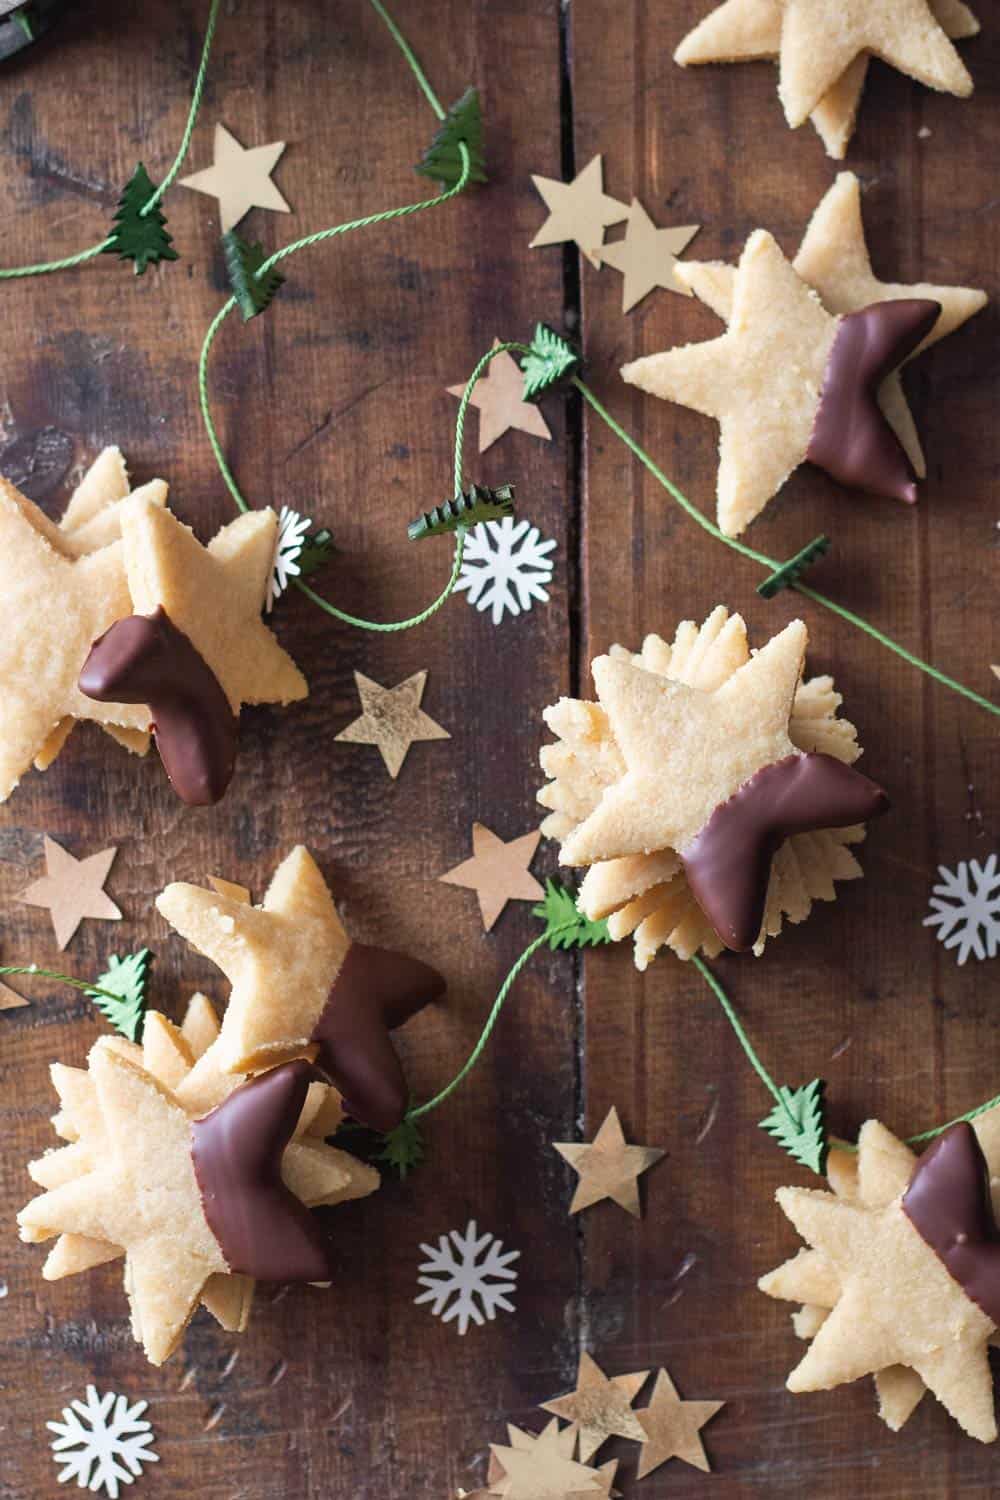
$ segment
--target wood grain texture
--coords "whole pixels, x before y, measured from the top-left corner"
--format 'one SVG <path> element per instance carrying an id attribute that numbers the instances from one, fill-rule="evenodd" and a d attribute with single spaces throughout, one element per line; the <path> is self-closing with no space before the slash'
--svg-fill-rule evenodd
<path id="1" fill-rule="evenodd" d="M 847 1495 L 902 1500 L 993 1494 L 996 1452 L 964 1439 L 930 1400 L 896 1438 L 874 1420 L 870 1386 L 793 1399 L 782 1387 L 797 1351 L 785 1310 L 753 1285 L 794 1243 L 770 1196 L 794 1171 L 753 1127 L 767 1104 L 697 975 L 666 956 L 641 980 L 624 948 L 534 961 L 472 1082 L 430 1122 L 431 1159 L 413 1179 L 336 1212 L 343 1275 L 332 1293 L 262 1294 L 248 1336 L 235 1342 L 199 1315 L 181 1354 L 155 1373 L 132 1344 L 116 1269 L 50 1286 L 38 1279 L 39 1253 L 7 1235 L 0 1270 L 0 1497 L 31 1500 L 57 1493 L 43 1423 L 90 1381 L 149 1399 L 162 1457 L 133 1493 L 221 1500 L 438 1500 L 483 1481 L 487 1444 L 572 1383 L 581 1342 L 612 1372 L 667 1363 L 683 1396 L 728 1402 L 706 1433 L 713 1478 L 671 1464 L 635 1490 L 642 1497 Z M 957 967 L 920 926 L 935 865 L 988 854 L 999 836 L 995 725 L 805 601 L 756 597 L 757 573 L 697 531 L 610 435 L 569 401 L 547 400 L 552 445 L 513 432 L 480 460 L 468 444 L 470 478 L 517 482 L 520 509 L 559 543 L 552 603 L 498 629 L 458 599 L 421 630 L 387 640 L 347 631 L 294 595 L 281 606 L 278 631 L 311 680 L 311 699 L 291 712 L 250 711 L 236 781 L 219 809 L 186 811 L 170 795 L 154 756 L 141 765 L 84 728 L 45 777 L 31 775 L 0 814 L 2 957 L 55 958 L 46 913 L 17 905 L 48 832 L 78 855 L 120 844 L 109 888 L 127 920 L 114 928 L 86 922 L 66 954 L 73 972 L 93 976 L 111 951 L 148 941 L 156 951 L 155 1002 L 174 1016 L 196 986 L 224 1000 L 220 976 L 169 934 L 151 904 L 166 880 L 220 874 L 262 890 L 281 854 L 300 839 L 314 847 L 357 937 L 406 947 L 447 971 L 448 1001 L 407 1028 L 404 1050 L 420 1098 L 462 1061 L 505 969 L 537 929 L 520 905 L 483 936 L 474 895 L 434 884 L 466 851 L 476 819 L 510 839 L 534 825 L 541 706 L 585 685 L 589 656 L 725 602 L 745 612 L 758 642 L 800 611 L 810 624 L 813 666 L 834 671 L 867 750 L 863 767 L 884 781 L 898 806 L 864 851 L 867 879 L 753 960 L 718 965 L 769 1065 L 788 1083 L 826 1074 L 835 1128 L 849 1133 L 871 1112 L 904 1132 L 944 1119 L 998 1090 L 994 966 Z M 211 365 L 221 435 L 250 503 L 289 503 L 333 528 L 339 550 L 321 585 L 342 607 L 379 618 L 411 613 L 447 576 L 448 544 L 405 545 L 405 521 L 450 494 L 452 399 L 446 395 L 495 336 L 522 337 L 538 317 L 580 328 L 592 386 L 692 497 L 712 508 L 715 437 L 710 423 L 621 386 L 621 361 L 717 328 L 699 305 L 659 292 L 624 319 L 619 275 L 528 244 L 544 213 L 528 174 L 561 176 L 603 150 L 608 192 L 641 197 L 658 223 L 703 222 L 691 253 L 731 256 L 758 223 L 791 248 L 833 173 L 811 131 L 785 132 L 768 66 L 681 72 L 669 54 L 708 1 L 414 0 L 399 16 L 445 100 L 475 80 L 484 92 L 492 185 L 428 215 L 297 256 L 274 309 L 248 327 L 227 325 Z M 194 369 L 202 334 L 226 290 L 211 201 L 176 189 L 165 204 L 182 260 L 138 281 L 114 262 L 3 287 L 5 352 L 0 466 L 57 514 L 76 470 L 107 441 L 121 443 L 138 481 L 163 473 L 178 513 L 206 537 L 231 514 L 196 412 Z M 786 557 L 822 529 L 835 538 L 818 585 L 984 692 L 1000 646 L 991 606 L 997 559 L 996 311 L 924 357 L 907 378 L 932 467 L 918 512 L 844 496 L 819 475 L 801 472 L 752 533 L 762 549 Z M 244 227 L 267 244 L 423 194 L 411 169 L 434 124 L 396 50 L 364 2 L 231 0 L 224 10 L 189 170 L 208 163 L 216 118 L 245 142 L 289 141 L 276 177 L 295 215 L 253 215 Z M 48 39 L 0 72 L 0 263 L 67 254 L 100 237 L 137 156 L 161 174 L 181 134 L 206 6 L 82 0 Z M 998 41 L 991 25 L 966 51 L 979 91 L 968 105 L 930 95 L 876 66 L 849 163 L 866 180 L 865 214 L 877 272 L 998 287 Z M 35 981 L 32 1007 L 0 1015 L 0 1192 L 5 1226 L 30 1191 L 23 1163 L 50 1142 L 49 1062 L 80 1063 L 101 1028 L 86 1002 Z M 420 1244 L 472 1217 L 522 1252 L 516 1314 L 462 1339 L 413 1304 Z M 644 1183 L 646 1218 L 635 1224 L 609 1203 L 569 1220 L 572 1175 L 547 1144 L 594 1129 L 614 1103 L 630 1137 L 669 1150 Z M 424 706 L 453 739 L 414 747 L 396 784 L 371 749 L 333 744 L 355 712 L 354 669 L 389 684 L 429 667 Z"/>

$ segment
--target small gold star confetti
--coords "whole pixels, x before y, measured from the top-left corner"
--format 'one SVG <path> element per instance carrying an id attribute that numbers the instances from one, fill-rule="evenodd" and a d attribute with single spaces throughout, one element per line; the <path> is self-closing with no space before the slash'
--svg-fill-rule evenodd
<path id="1" fill-rule="evenodd" d="M 541 1404 L 543 1409 L 579 1426 L 579 1458 L 585 1464 L 608 1438 L 615 1435 L 641 1442 L 645 1441 L 644 1430 L 638 1422 L 631 1404 L 648 1377 L 649 1370 L 608 1378 L 588 1353 L 583 1352 L 580 1357 L 576 1389 L 566 1395 Z"/>
<path id="2" fill-rule="evenodd" d="M 485 826 L 477 822 L 472 829 L 473 856 L 438 878 L 441 882 L 476 890 L 484 928 L 490 930 L 509 900 L 534 900 L 545 897 L 544 889 L 528 870 L 541 836 L 540 831 L 536 830 L 506 843 Z"/>
<path id="3" fill-rule="evenodd" d="M 675 1457 L 705 1472 L 711 1471 L 699 1430 L 726 1404 L 719 1401 L 682 1401 L 667 1370 L 659 1369 L 650 1406 L 634 1414 L 645 1435 L 637 1476 L 639 1480 L 670 1459 Z"/>
<path id="4" fill-rule="evenodd" d="M 52 839 L 45 835 L 43 843 L 46 865 L 46 875 L 33 883 L 21 893 L 18 899 L 28 904 L 49 909 L 58 947 L 64 950 L 84 918 L 104 920 L 120 920 L 123 914 L 103 889 L 118 849 L 110 848 L 80 860 L 71 855 Z"/>
<path id="5" fill-rule="evenodd" d="M 509 430 L 514 429 L 551 441 L 551 432 L 537 405 L 523 400 L 524 375 L 510 353 L 505 351 L 492 360 L 485 378 L 477 382 L 469 402 L 479 413 L 479 452 L 483 453 Z M 460 399 L 464 393 L 465 385 L 448 387 L 448 393 Z M 494 338 L 492 348 L 497 346 L 501 340 Z"/>
<path id="6" fill-rule="evenodd" d="M 616 1108 L 612 1106 L 592 1143 L 553 1143 L 554 1147 L 575 1170 L 580 1178 L 569 1212 L 574 1214 L 608 1197 L 635 1217 L 641 1217 L 637 1178 L 663 1157 L 664 1153 L 660 1148 L 632 1145 L 626 1142 Z"/>
<path id="7" fill-rule="evenodd" d="M 245 149 L 223 124 L 217 123 L 215 129 L 213 165 L 181 180 L 179 185 L 216 197 L 219 202 L 220 222 L 223 233 L 235 227 L 252 208 L 257 207 L 274 211 L 291 212 L 291 208 L 270 177 L 286 147 L 283 141 Z"/>
<path id="8" fill-rule="evenodd" d="M 688 296 L 692 295 L 691 289 L 675 276 L 676 260 L 699 231 L 700 226 L 690 225 L 674 228 L 660 228 L 656 226 L 640 201 L 633 197 L 624 239 L 604 246 L 595 252 L 599 263 L 612 266 L 624 274 L 623 293 L 623 312 L 628 312 L 657 287 Z"/>
<path id="9" fill-rule="evenodd" d="M 357 671 L 354 675 L 363 713 L 336 736 L 337 741 L 377 746 L 390 776 L 395 780 L 413 742 L 449 739 L 450 734 L 427 715 L 420 707 L 428 675 L 425 669 L 412 675 L 393 688 L 386 688 Z"/>

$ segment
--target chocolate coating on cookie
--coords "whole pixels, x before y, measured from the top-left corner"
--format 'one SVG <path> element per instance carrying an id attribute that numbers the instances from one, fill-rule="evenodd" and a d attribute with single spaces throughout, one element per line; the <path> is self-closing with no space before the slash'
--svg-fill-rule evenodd
<path id="1" fill-rule="evenodd" d="M 888 811 L 888 796 L 876 783 L 834 757 L 814 752 L 791 755 L 760 770 L 717 808 L 681 854 L 687 880 L 696 901 L 725 946 L 737 952 L 751 949 L 758 939 L 763 921 L 772 861 L 782 842 L 791 835 L 821 829 L 851 827 Z"/>
<path id="2" fill-rule="evenodd" d="M 911 503 L 917 500 L 917 478 L 910 460 L 878 404 L 878 390 L 883 380 L 915 350 L 937 322 L 942 305 L 929 299 L 900 299 L 877 303 L 841 318 L 829 356 L 807 457 L 842 484 Z"/>
<path id="3" fill-rule="evenodd" d="M 183 801 L 190 805 L 210 805 L 221 799 L 231 780 L 235 764 L 239 723 L 217 678 L 188 637 L 175 626 L 161 606 L 150 616 L 134 615 L 116 622 L 92 647 L 79 679 L 80 692 L 98 701 L 149 704 L 158 751 L 170 781 Z"/>
<path id="4" fill-rule="evenodd" d="M 342 1094 L 345 1111 L 360 1122 L 383 1133 L 396 1127 L 404 1117 L 408 1096 L 404 1073 L 389 1033 L 445 992 L 445 980 L 433 967 L 405 955 L 369 945 L 351 943 L 310 1039 L 321 1044 L 317 1061 Z"/>
<path id="5" fill-rule="evenodd" d="M 235 1090 L 222 1104 L 191 1126 L 192 1158 L 206 1219 L 230 1270 L 262 1280 L 314 1282 L 332 1279 L 331 1249 L 317 1219 L 282 1181 L 281 1160 L 301 1114 L 310 1082 L 318 1076 L 311 1064 L 297 1060 L 262 1074 Z"/>
<path id="6" fill-rule="evenodd" d="M 959 1122 L 944 1133 L 918 1161 L 902 1203 L 903 1212 L 944 1265 L 951 1276 L 996 1325 L 1000 1325 L 1000 1237 L 994 1217 L 987 1164 L 974 1130 L 967 1122 Z"/>

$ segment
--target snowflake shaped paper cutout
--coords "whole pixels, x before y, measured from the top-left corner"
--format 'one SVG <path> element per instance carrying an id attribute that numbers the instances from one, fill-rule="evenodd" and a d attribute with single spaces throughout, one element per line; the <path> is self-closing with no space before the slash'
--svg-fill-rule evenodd
<path id="1" fill-rule="evenodd" d="M 311 519 L 302 517 L 298 512 L 286 506 L 282 506 L 279 516 L 274 558 L 267 586 L 266 603 L 266 612 L 270 613 L 276 600 L 288 589 L 291 578 L 300 575 L 301 570 L 299 561 L 311 523 Z"/>
<path id="2" fill-rule="evenodd" d="M 64 1465 L 56 1478 L 61 1485 L 74 1478 L 79 1488 L 87 1488 L 94 1493 L 103 1490 L 111 1500 L 117 1500 L 120 1483 L 130 1486 L 141 1473 L 145 1464 L 159 1461 L 159 1455 L 152 1450 L 154 1434 L 150 1423 L 141 1417 L 149 1404 L 144 1400 L 131 1404 L 125 1396 L 110 1392 L 99 1395 L 94 1385 L 88 1385 L 85 1401 L 76 1400 L 62 1410 L 62 1422 L 49 1421 L 45 1426 L 57 1435 L 51 1444 L 54 1462 Z"/>
<path id="3" fill-rule="evenodd" d="M 527 521 L 506 517 L 499 521 L 484 522 L 470 530 L 466 537 L 462 566 L 455 589 L 468 591 L 469 603 L 482 612 L 491 607 L 493 624 L 498 625 L 506 612 L 514 616 L 530 609 L 535 601 L 548 602 L 549 594 L 545 586 L 553 576 L 553 563 L 548 555 L 557 547 L 555 540 L 542 540 L 539 529 Z"/>
<path id="4" fill-rule="evenodd" d="M 510 1264 L 520 1256 L 520 1251 L 504 1251 L 502 1242 L 490 1233 L 478 1235 L 476 1220 L 471 1220 L 463 1233 L 456 1230 L 440 1237 L 436 1248 L 425 1243 L 419 1247 L 429 1258 L 419 1266 L 418 1284 L 427 1289 L 414 1299 L 416 1304 L 431 1302 L 431 1313 L 446 1322 L 458 1319 L 458 1335 L 466 1334 L 470 1321 L 481 1327 L 486 1319 L 494 1321 L 498 1308 L 511 1313 L 515 1310 L 508 1296 L 515 1290 L 517 1273 Z"/>
<path id="5" fill-rule="evenodd" d="M 957 964 L 963 965 L 971 953 L 978 960 L 995 957 L 1000 947 L 1000 873 L 997 855 L 991 854 L 983 866 L 976 860 L 960 863 L 955 871 L 939 866 L 940 882 L 934 886 L 930 902 L 931 914 L 924 919 L 923 925 L 937 928 L 937 936 L 947 949 L 958 949 Z"/>

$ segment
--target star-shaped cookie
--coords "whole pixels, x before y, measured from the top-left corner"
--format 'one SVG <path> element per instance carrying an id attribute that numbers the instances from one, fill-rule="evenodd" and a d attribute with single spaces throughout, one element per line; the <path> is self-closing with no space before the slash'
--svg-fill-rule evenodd
<path id="1" fill-rule="evenodd" d="M 648 1377 L 649 1370 L 611 1377 L 606 1376 L 592 1357 L 585 1351 L 580 1354 L 576 1390 L 564 1396 L 542 1403 L 542 1409 L 575 1424 L 579 1431 L 579 1455 L 581 1462 L 586 1463 L 608 1438 L 615 1435 L 640 1442 L 644 1441 L 644 1430 L 638 1421 L 632 1403 Z"/>
<path id="2" fill-rule="evenodd" d="M 413 743 L 450 739 L 450 733 L 433 720 L 421 707 L 428 673 L 424 670 L 413 674 L 394 687 L 387 688 L 355 670 L 354 676 L 363 712 L 334 738 L 339 742 L 377 746 L 386 768 L 393 779 L 397 777 Z"/>
<path id="3" fill-rule="evenodd" d="M 554 1148 L 577 1172 L 579 1180 L 570 1208 L 570 1213 L 575 1214 L 607 1198 L 618 1204 L 634 1217 L 641 1217 L 638 1178 L 664 1156 L 663 1149 L 627 1144 L 616 1107 L 611 1107 L 592 1143 L 553 1143 Z"/>
<path id="4" fill-rule="evenodd" d="M 179 185 L 216 197 L 219 203 L 220 225 L 223 233 L 235 227 L 252 208 L 257 207 L 273 211 L 290 212 L 290 207 L 271 178 L 285 147 L 285 142 L 277 142 L 246 149 L 220 121 L 215 128 L 213 165 L 180 180 Z"/>
<path id="5" fill-rule="evenodd" d="M 49 743 L 51 734 L 77 718 L 140 732 L 148 728 L 149 716 L 145 707 L 120 703 L 95 703 L 78 691 L 77 678 L 93 641 L 131 609 L 121 541 L 114 541 L 82 556 L 72 555 L 59 528 L 12 485 L 0 479 L 0 586 L 5 600 L 6 618 L 0 649 L 0 802 L 7 798 L 37 757 L 47 764 L 54 758 Z M 122 518 L 130 507 L 146 504 L 159 509 L 153 498 L 137 494 L 123 501 Z M 54 747 L 57 754 L 65 733 Z"/>
<path id="6" fill-rule="evenodd" d="M 478 450 L 481 454 L 510 430 L 517 430 L 551 441 L 551 432 L 537 404 L 523 400 L 524 374 L 509 352 L 504 351 L 491 361 L 486 376 L 478 381 L 471 394 L 470 405 L 479 412 Z M 464 394 L 465 385 L 448 386 L 448 393 L 460 400 Z M 501 341 L 495 337 L 492 347 L 496 347 Z"/>
<path id="7" fill-rule="evenodd" d="M 679 281 L 675 274 L 676 260 L 698 232 L 700 226 L 692 225 L 674 228 L 657 228 L 640 201 L 633 197 L 624 239 L 605 245 L 596 253 L 601 264 L 608 264 L 623 273 L 623 312 L 627 313 L 654 289 L 661 288 L 690 296 L 690 290 Z"/>
<path id="8" fill-rule="evenodd" d="M 792 265 L 801 278 L 817 292 L 828 311 L 838 315 L 856 312 L 872 304 L 889 300 L 928 299 L 939 303 L 942 312 L 927 336 L 908 357 L 906 362 L 958 329 L 988 303 L 985 291 L 958 286 L 943 286 L 924 282 L 909 284 L 879 280 L 872 269 L 862 218 L 861 183 L 853 172 L 840 173 L 814 212 Z M 727 322 L 731 318 L 736 268 L 717 262 L 679 261 L 676 276 Z M 888 374 L 878 393 L 881 408 L 904 448 L 918 476 L 926 475 L 926 464 L 914 421 L 904 394 L 899 370 Z"/>
<path id="9" fill-rule="evenodd" d="M 344 1096 L 344 1108 L 362 1122 L 384 1132 L 400 1122 L 407 1103 L 406 1083 L 388 1033 L 444 992 L 444 982 L 434 969 L 406 956 L 350 941 L 322 875 L 309 852 L 299 845 L 278 867 L 260 907 L 191 885 L 174 883 L 157 898 L 157 909 L 175 929 L 228 976 L 233 988 L 219 1037 L 178 1090 L 190 1108 L 215 1104 L 217 1073 L 248 1073 L 298 1056 L 313 1055 Z"/>
<path id="10" fill-rule="evenodd" d="M 541 836 L 540 831 L 534 831 L 506 843 L 483 824 L 476 822 L 472 828 L 473 856 L 439 877 L 440 882 L 476 890 L 484 929 L 490 931 L 509 900 L 544 899 L 544 889 L 530 872 L 529 867 Z"/>
<path id="11" fill-rule="evenodd" d="M 570 183 L 535 175 L 531 176 L 533 183 L 549 210 L 549 215 L 531 242 L 531 249 L 572 240 L 593 265 L 598 265 L 597 252 L 603 243 L 605 227 L 628 218 L 629 207 L 604 193 L 602 157 L 597 154 Z"/>
<path id="12" fill-rule="evenodd" d="M 938 23 L 927 0 L 838 0 L 833 8 L 824 0 L 784 0 L 780 53 L 779 94 L 788 122 L 794 128 L 801 125 L 834 83 L 857 58 L 869 52 L 932 89 L 967 98 L 973 91 L 973 82 L 952 42 Z"/>
<path id="13" fill-rule="evenodd" d="M 703 1427 L 725 1404 L 720 1401 L 682 1401 L 667 1370 L 661 1369 L 658 1373 L 649 1407 L 634 1414 L 645 1436 L 637 1476 L 640 1480 L 670 1459 L 675 1457 L 705 1472 L 711 1471 L 700 1433 Z"/>
<path id="14" fill-rule="evenodd" d="M 833 317 L 785 258 L 771 235 L 758 229 L 746 243 L 736 275 L 729 329 L 721 338 L 642 358 L 623 367 L 621 374 L 628 383 L 716 418 L 719 422 L 718 525 L 728 535 L 738 535 L 757 516 L 800 464 L 811 460 L 844 482 L 909 501 L 917 497 L 912 466 L 876 404 L 876 392 L 886 375 L 911 353 L 939 316 L 940 305 L 927 299 L 881 303 L 846 317 Z M 848 442 L 847 426 L 854 421 L 853 443 Z"/>

